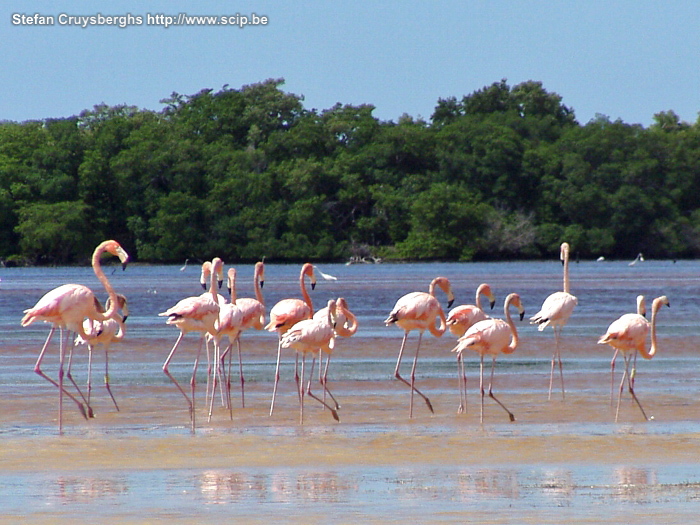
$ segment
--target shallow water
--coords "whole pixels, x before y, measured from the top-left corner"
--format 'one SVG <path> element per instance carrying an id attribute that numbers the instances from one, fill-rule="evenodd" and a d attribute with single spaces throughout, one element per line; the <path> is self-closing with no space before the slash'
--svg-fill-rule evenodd
<path id="1" fill-rule="evenodd" d="M 103 352 L 97 349 L 92 395 L 96 417 L 86 422 L 71 403 L 65 400 L 64 436 L 57 435 L 57 390 L 33 372 L 34 363 L 49 326 L 18 327 L 22 310 L 33 305 L 45 292 L 65 282 L 80 282 L 98 290 L 100 286 L 89 268 L 0 269 L 0 459 L 0 522 L 200 522 L 240 521 L 296 523 L 405 522 L 408 515 L 416 522 L 563 523 L 681 523 L 695 520 L 700 490 L 700 472 L 696 467 L 700 444 L 698 367 L 700 262 L 647 261 L 630 268 L 626 261 L 571 264 L 571 287 L 580 302 L 564 332 L 563 347 L 566 400 L 556 388 L 553 401 L 546 400 L 553 335 L 520 322 L 521 345 L 515 353 L 497 360 L 493 391 L 517 417 L 513 424 L 493 401 L 485 399 L 485 424 L 479 425 L 478 359 L 468 358 L 468 412 L 457 415 L 458 397 L 453 336 L 425 337 L 416 373 L 416 384 L 431 398 L 435 414 L 416 396 L 413 419 L 408 418 L 409 390 L 392 378 L 402 332 L 382 324 L 397 298 L 412 290 L 425 290 L 434 275 L 449 276 L 459 303 L 472 303 L 477 284 L 489 281 L 500 303 L 511 290 L 520 293 L 528 315 L 536 312 L 547 294 L 561 288 L 561 265 L 555 260 L 544 263 L 321 265 L 323 272 L 337 276 L 337 281 L 320 280 L 312 294 L 316 307 L 332 297 L 344 296 L 361 323 L 357 336 L 338 341 L 329 375 L 331 389 L 341 404 L 339 424 L 313 400 L 305 399 L 305 425 L 299 425 L 298 398 L 294 392 L 293 355 L 286 353 L 275 414 L 268 416 L 277 336 L 266 332 L 246 333 L 243 340 L 247 408 L 240 408 L 240 395 L 234 383 L 232 418 L 217 400 L 210 422 L 205 407 L 206 357 L 198 372 L 197 429 L 192 435 L 184 399 L 160 369 L 177 333 L 156 316 L 183 297 L 200 293 L 198 268 L 130 266 L 125 272 L 106 270 L 116 288 L 129 297 L 128 338 L 110 351 L 110 379 L 121 410 L 117 412 L 102 387 Z M 639 361 L 635 385 L 640 401 L 654 420 L 646 422 L 627 394 L 623 395 L 618 424 L 610 404 L 610 348 L 594 344 L 612 320 L 634 309 L 637 293 L 652 297 L 666 293 L 672 302 L 658 317 L 659 354 L 651 361 Z M 298 265 L 267 265 L 264 292 L 269 307 L 281 298 L 298 296 Z M 198 338 L 190 334 L 170 369 L 187 386 Z M 237 266 L 239 296 L 252 296 L 252 266 Z M 72 373 L 81 385 L 86 381 L 84 350 L 77 355 Z M 417 337 L 412 334 L 401 372 L 408 375 Z M 57 338 L 43 368 L 55 377 Z M 492 314 L 502 316 L 501 305 Z"/>

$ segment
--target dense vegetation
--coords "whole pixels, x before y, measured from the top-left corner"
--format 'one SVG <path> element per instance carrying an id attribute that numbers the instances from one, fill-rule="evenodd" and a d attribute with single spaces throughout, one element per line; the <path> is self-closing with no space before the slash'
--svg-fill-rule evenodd
<path id="1" fill-rule="evenodd" d="M 302 97 L 280 90 L 281 80 L 272 80 L 238 89 L 204 90 L 190 97 L 173 93 L 160 112 L 102 105 L 71 118 L 0 124 L 0 257 L 7 262 L 41 264 L 82 262 L 103 238 L 117 238 L 137 261 L 173 262 L 219 255 L 229 262 L 259 260 L 345 260 L 351 256 L 375 256 L 391 259 L 458 260 L 549 257 L 565 239 L 579 257 L 631 257 L 640 251 L 650 257 L 696 257 L 700 252 L 700 124 L 683 123 L 672 111 L 656 114 L 654 124 L 647 128 L 602 117 L 581 126 L 559 97 L 532 80 L 512 87 L 502 80 L 460 99 L 439 99 L 429 123 L 406 115 L 397 122 L 374 119 L 372 105 L 338 105 L 323 111 L 303 108 Z"/>

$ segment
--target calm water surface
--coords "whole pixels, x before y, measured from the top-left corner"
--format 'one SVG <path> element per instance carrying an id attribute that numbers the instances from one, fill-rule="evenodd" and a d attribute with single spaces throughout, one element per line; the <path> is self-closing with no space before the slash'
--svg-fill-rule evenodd
<path id="1" fill-rule="evenodd" d="M 700 474 L 696 461 L 667 463 L 650 456 L 647 462 L 627 464 L 623 449 L 616 464 L 582 459 L 539 463 L 450 464 L 413 463 L 409 449 L 406 464 L 339 465 L 223 468 L 105 468 L 73 470 L 69 464 L 51 471 L 0 469 L 0 520 L 122 522 L 193 520 L 212 522 L 236 516 L 243 522 L 403 522 L 408 514 L 423 522 L 463 522 L 467 518 L 504 523 L 639 522 L 681 522 L 697 515 Z M 129 298 L 128 339 L 111 353 L 110 375 L 126 408 L 107 422 L 67 423 L 66 437 L 55 436 L 55 392 L 33 372 L 33 363 L 48 332 L 48 325 L 18 326 L 23 310 L 32 306 L 48 290 L 68 282 L 84 283 L 106 297 L 90 268 L 0 268 L 0 410 L 10 411 L 13 403 L 31 393 L 38 401 L 0 428 L 0 443 L 10 448 L 72 438 L 90 455 L 86 440 L 160 439 L 188 434 L 182 410 L 168 412 L 153 425 L 129 414 L 136 395 L 164 405 L 182 400 L 159 368 L 178 332 L 156 315 L 184 297 L 201 293 L 198 267 L 131 265 L 123 272 L 114 265 L 104 268 L 115 288 Z M 636 295 L 668 295 L 672 306 L 659 314 L 658 336 L 662 346 L 657 358 L 639 365 L 638 393 L 644 400 L 664 396 L 680 406 L 681 415 L 668 423 L 631 421 L 627 423 L 650 439 L 678 436 L 679 445 L 700 440 L 700 417 L 695 401 L 699 393 L 697 341 L 700 337 L 700 262 L 646 261 L 630 268 L 627 261 L 571 263 L 571 291 L 580 301 L 565 330 L 567 388 L 573 395 L 607 397 L 611 351 L 594 343 L 617 316 L 634 310 Z M 502 317 L 502 301 L 509 292 L 519 292 L 528 316 L 535 313 L 547 295 L 561 288 L 561 264 L 555 261 L 519 263 L 320 265 L 320 269 L 338 280 L 321 279 L 311 294 L 317 309 L 329 299 L 344 296 L 361 324 L 352 340 L 339 341 L 331 375 L 341 395 L 388 399 L 404 393 L 391 377 L 402 332 L 395 327 L 385 327 L 383 321 L 401 294 L 426 289 L 431 279 L 439 274 L 450 278 L 457 304 L 472 303 L 478 283 L 490 282 L 499 302 L 492 315 Z M 551 330 L 541 333 L 524 321 L 519 326 L 522 344 L 516 353 L 497 362 L 498 393 L 503 399 L 516 400 L 544 390 L 553 341 Z M 602 417 L 550 421 L 520 419 L 515 423 L 489 426 L 489 434 L 501 438 L 524 439 L 557 436 L 609 439 L 625 427 L 612 423 L 606 411 Z M 366 443 L 388 434 L 446 440 L 461 428 L 422 416 L 422 426 L 409 425 L 405 411 L 387 422 L 348 417 L 339 426 L 328 419 L 328 428 L 349 442 Z M 449 352 L 455 340 L 448 334 L 439 341 L 427 336 L 417 376 L 436 399 L 455 399 L 455 364 Z M 244 364 L 251 405 L 264 407 L 274 368 L 275 334 L 251 331 L 244 336 L 249 353 Z M 203 417 L 195 440 L 239 433 L 269 438 L 274 432 L 294 441 L 298 428 L 294 419 L 272 431 L 263 408 L 247 427 L 207 427 Z M 267 265 L 264 292 L 268 308 L 284 297 L 299 297 L 299 265 Z M 238 297 L 252 296 L 252 265 L 238 265 Z M 181 359 L 170 368 L 184 377 L 190 372 L 196 337 L 191 335 Z M 474 403 L 478 361 L 469 361 L 470 395 Z M 55 375 L 55 363 L 46 358 L 46 370 Z M 282 373 L 291 378 L 291 360 Z M 294 406 L 287 384 L 286 402 Z"/>

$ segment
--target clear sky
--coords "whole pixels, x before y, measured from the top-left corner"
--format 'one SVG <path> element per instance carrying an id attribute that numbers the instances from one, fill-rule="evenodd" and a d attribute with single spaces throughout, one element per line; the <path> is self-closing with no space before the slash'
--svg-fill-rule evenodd
<path id="1" fill-rule="evenodd" d="M 0 4 L 0 120 L 24 120 L 72 116 L 103 102 L 109 105 L 126 104 L 159 111 L 163 107 L 159 101 L 174 92 L 189 95 L 208 87 L 217 91 L 227 84 L 234 89 L 270 78 L 285 78 L 283 90 L 303 96 L 305 108 L 324 110 L 336 104 L 374 104 L 376 118 L 396 121 L 403 114 L 429 119 L 439 98 L 460 97 L 505 78 L 510 86 L 529 80 L 541 81 L 547 91 L 559 94 L 583 125 L 598 114 L 648 126 L 659 111 L 674 110 L 684 121 L 695 122 L 700 111 L 700 2 L 692 0 L 673 1 L 625 0 L 477 0 L 389 1 L 277 0 L 124 2 L 120 1 L 5 1 Z M 253 27 L 148 25 L 147 14 L 177 14 L 227 16 L 250 15 L 267 16 L 268 24 Z M 68 16 L 127 15 L 142 18 L 142 24 L 125 27 L 92 25 L 85 28 L 65 24 Z M 53 27 L 13 23 L 13 14 L 35 15 L 54 16 Z"/>

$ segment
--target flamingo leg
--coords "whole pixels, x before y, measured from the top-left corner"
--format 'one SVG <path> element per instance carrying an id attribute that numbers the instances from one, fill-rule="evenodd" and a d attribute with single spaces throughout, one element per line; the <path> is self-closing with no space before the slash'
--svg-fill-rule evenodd
<path id="1" fill-rule="evenodd" d="M 425 401 L 432 414 L 434 412 L 433 408 L 428 398 L 419 390 L 415 386 L 415 370 L 422 337 L 422 332 L 419 333 L 418 347 L 417 348 L 413 364 L 410 382 L 402 377 L 400 374 L 400 365 L 408 334 L 406 331 L 405 333 L 400 350 L 394 374 L 394 377 L 402 382 L 411 388 L 411 396 L 409 408 L 409 418 L 412 418 L 413 408 L 413 396 L 414 392 L 421 396 Z"/>
<path id="2" fill-rule="evenodd" d="M 336 421 L 340 421 L 336 410 L 330 406 L 321 399 L 311 392 L 311 384 L 313 375 L 313 371 L 315 364 L 315 356 L 312 360 L 311 369 L 309 374 L 309 378 L 308 383 L 306 389 L 306 393 L 308 396 L 322 404 L 324 407 L 331 411 L 333 417 Z M 319 363 L 319 370 L 322 368 L 321 363 Z"/>
<path id="3" fill-rule="evenodd" d="M 212 388 L 211 381 L 213 372 L 212 367 L 212 362 L 209 345 L 209 338 L 205 337 L 206 350 L 207 360 L 207 382 L 205 396 L 205 403 L 209 404 L 210 396 L 214 397 L 214 392 Z"/>
<path id="4" fill-rule="evenodd" d="M 69 345 L 68 361 L 64 376 L 67 377 L 74 387 L 85 404 L 89 418 L 94 418 L 94 413 L 89 402 L 89 395 L 87 399 L 72 376 L 72 364 L 73 350 L 74 348 L 70 339 L 70 331 L 66 329 L 65 345 Z M 64 357 L 65 355 L 65 349 L 64 351 Z M 61 336 L 63 340 L 62 333 Z"/>
<path id="5" fill-rule="evenodd" d="M 324 405 L 325 403 L 325 393 L 327 392 L 333 401 L 336 410 L 341 409 L 339 404 L 331 392 L 328 388 L 327 383 L 327 378 L 330 361 L 331 356 L 329 354 L 326 361 L 325 369 L 321 380 L 324 390 Z M 319 361 L 319 372 L 320 370 L 320 363 Z"/>
<path id="6" fill-rule="evenodd" d="M 631 373 L 628 376 L 628 385 L 629 391 L 640 410 L 642 414 L 646 421 L 650 420 L 649 419 L 646 414 L 642 406 L 635 393 L 634 388 L 634 377 L 636 374 L 636 363 L 634 363 Z M 633 359 L 636 361 L 636 351 Z"/>
<path id="7" fill-rule="evenodd" d="M 245 408 L 245 393 L 244 388 L 245 382 L 242 361 L 242 356 L 240 340 L 240 335 L 236 340 L 238 353 L 239 365 L 239 371 L 241 390 L 241 398 L 242 408 Z"/>
<path id="8" fill-rule="evenodd" d="M 271 402 L 270 411 L 269 415 L 272 416 L 274 408 L 275 401 L 277 389 L 279 381 L 280 374 L 279 373 L 280 362 L 281 348 L 281 334 L 278 333 L 278 346 L 276 366 L 272 398 Z"/>
<path id="9" fill-rule="evenodd" d="M 515 421 L 515 417 L 513 413 L 509 411 L 506 407 L 501 401 L 496 398 L 492 391 L 492 387 L 494 375 L 496 359 L 495 360 L 495 356 L 492 361 L 491 375 L 488 395 L 499 405 L 505 410 L 508 415 L 511 422 Z"/>
<path id="10" fill-rule="evenodd" d="M 297 380 L 297 385 L 299 389 L 298 394 L 299 394 L 300 410 L 300 424 L 304 425 L 303 424 L 304 404 L 304 394 L 303 383 L 305 371 L 305 355 L 306 354 L 302 355 L 301 368 L 301 383 Z M 297 357 L 298 360 L 298 354 Z"/>
<path id="11" fill-rule="evenodd" d="M 207 423 L 211 421 L 213 410 L 214 400 L 216 396 L 217 381 L 220 383 L 220 377 L 219 373 L 220 369 L 219 362 L 220 357 L 219 354 L 219 343 L 214 340 L 214 368 L 211 379 L 212 383 L 211 398 L 204 400 L 209 406 Z M 193 381 L 196 374 L 193 371 Z M 210 373 L 207 374 L 209 380 Z M 194 387 L 193 389 L 193 398 L 194 396 Z M 207 371 L 211 370 L 210 366 Z M 222 361 L 225 357 L 221 357 Z"/>
<path id="12" fill-rule="evenodd" d="M 88 344 L 88 369 L 86 391 L 87 389 L 87 401 L 88 407 L 90 404 L 92 386 L 91 382 L 92 364 L 93 352 L 94 348 L 92 344 Z"/>
<path id="13" fill-rule="evenodd" d="M 560 355 L 560 343 L 562 327 L 554 326 L 553 328 L 555 336 L 555 351 L 552 358 L 551 365 L 548 400 L 551 400 L 551 396 L 553 383 L 553 379 L 555 364 L 558 363 L 559 370 L 562 389 L 562 399 L 565 399 L 564 381 L 563 374 L 563 368 Z"/>
<path id="14" fill-rule="evenodd" d="M 196 415 L 195 406 L 195 399 L 196 377 L 197 370 L 201 352 L 203 344 L 206 336 L 202 335 L 198 348 L 193 367 L 193 371 L 192 376 L 190 381 L 191 393 L 191 429 L 193 434 L 195 431 L 195 419 Z M 215 341 L 214 345 L 215 349 L 215 353 L 217 353 L 218 344 Z M 214 393 L 212 390 L 212 400 L 213 402 Z"/>
<path id="15" fill-rule="evenodd" d="M 167 358 L 163 366 L 163 370 L 166 375 L 176 386 L 177 388 L 185 398 L 187 402 L 190 413 L 191 420 L 193 421 L 194 417 L 193 413 L 194 411 L 194 406 L 193 402 L 185 391 L 169 370 L 169 365 L 184 336 L 185 332 L 181 331 L 176 342 Z M 200 350 L 201 348 L 201 342 L 200 344 Z"/>
<path id="16" fill-rule="evenodd" d="M 611 383 L 610 398 L 610 402 L 611 408 L 613 403 L 614 380 L 614 372 L 616 361 L 617 356 L 619 351 L 620 350 L 616 349 L 613 355 L 611 362 L 611 380 L 610 385 Z"/>
<path id="17" fill-rule="evenodd" d="M 484 424 L 483 423 L 484 402 L 484 398 L 485 390 L 484 392 L 483 369 L 483 354 L 481 354 L 480 359 L 480 401 L 481 405 L 480 416 L 480 423 Z"/>
<path id="18" fill-rule="evenodd" d="M 110 386 L 109 379 L 108 365 L 109 361 L 109 346 L 108 343 L 105 347 L 105 372 L 104 379 L 105 387 L 109 394 L 117 411 L 120 411 L 119 407 L 113 394 Z"/>
<path id="19" fill-rule="evenodd" d="M 59 433 L 62 433 L 62 398 L 61 393 L 65 393 L 70 399 L 76 403 L 81 413 L 86 420 L 88 417 L 83 404 L 63 388 L 62 381 L 57 382 L 44 373 L 41 369 L 41 364 L 42 362 L 49 343 L 56 329 L 56 325 L 53 325 L 46 340 L 41 350 L 34 369 L 35 373 L 51 383 L 59 389 Z M 62 350 L 59 348 L 59 355 Z"/>
<path id="20" fill-rule="evenodd" d="M 467 412 L 466 387 L 466 375 L 464 363 L 462 354 L 460 352 L 457 357 L 458 373 L 458 379 L 460 394 L 460 403 L 457 411 L 459 414 Z"/>

